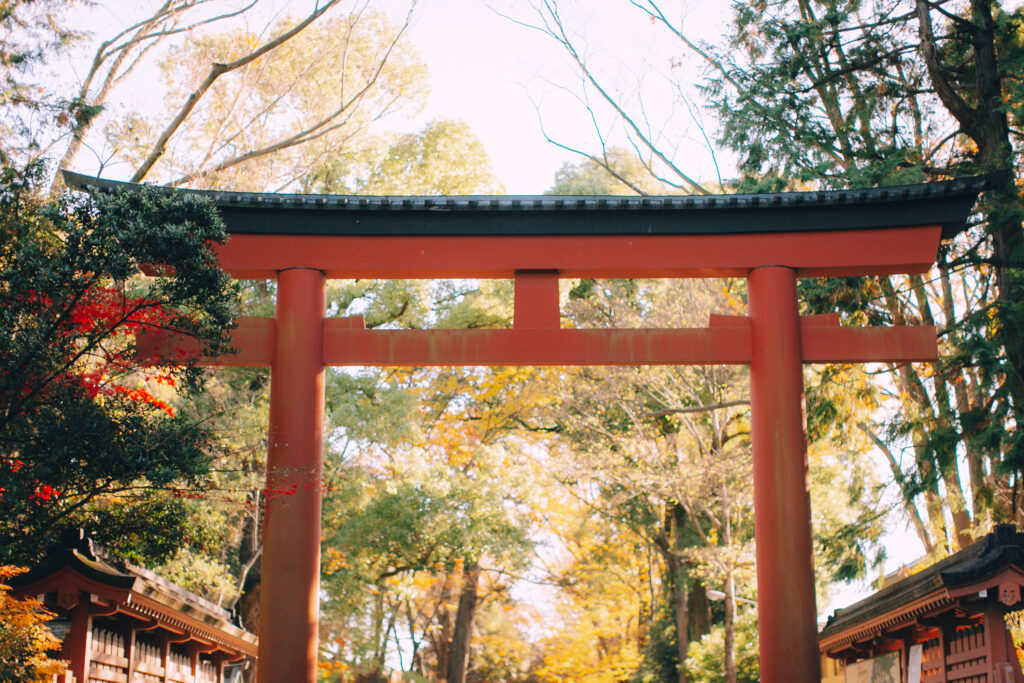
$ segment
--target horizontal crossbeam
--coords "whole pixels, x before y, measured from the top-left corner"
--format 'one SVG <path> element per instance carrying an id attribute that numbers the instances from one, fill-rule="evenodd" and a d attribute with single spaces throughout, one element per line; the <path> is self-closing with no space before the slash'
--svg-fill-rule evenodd
<path id="1" fill-rule="evenodd" d="M 222 269 L 241 279 L 274 279 L 280 271 L 298 267 L 318 269 L 329 278 L 405 279 L 414 278 L 512 278 L 517 270 L 558 271 L 561 278 L 746 277 L 752 269 L 769 263 L 793 268 L 799 277 L 877 275 L 926 272 L 934 261 L 941 228 L 937 226 L 802 233 L 699 235 L 454 236 L 405 237 L 236 234 L 216 249 Z"/>
<path id="2" fill-rule="evenodd" d="M 751 357 L 751 334 L 748 318 L 713 316 L 709 328 L 675 329 L 547 329 L 364 330 L 362 318 L 327 319 L 324 328 L 324 364 L 336 366 L 459 366 L 492 365 L 529 366 L 620 365 L 690 365 L 749 364 Z M 936 330 L 931 326 L 875 328 L 839 327 L 833 316 L 802 318 L 803 359 L 805 363 L 930 361 L 937 358 Z M 239 353 L 216 358 L 202 358 L 196 341 L 174 334 L 140 334 L 137 343 L 139 357 L 149 362 L 196 360 L 201 364 L 219 366 L 270 365 L 273 345 L 274 320 L 262 318 L 241 318 L 231 338 Z"/>

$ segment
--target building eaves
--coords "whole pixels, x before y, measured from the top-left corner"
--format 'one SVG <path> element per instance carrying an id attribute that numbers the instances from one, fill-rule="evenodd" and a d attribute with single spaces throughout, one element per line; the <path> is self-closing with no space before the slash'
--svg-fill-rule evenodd
<path id="1" fill-rule="evenodd" d="M 230 612 L 216 604 L 163 578 L 151 571 L 134 565 L 110 554 L 94 544 L 80 529 L 72 529 L 65 533 L 58 544 L 53 547 L 43 561 L 26 573 L 15 577 L 10 583 L 15 587 L 28 586 L 43 580 L 65 569 L 69 569 L 86 578 L 121 592 L 128 603 L 132 603 L 130 596 L 144 596 L 160 607 L 163 618 L 174 619 L 182 615 L 205 625 L 207 636 L 227 644 L 231 638 L 252 645 L 256 643 L 256 636 L 235 625 Z"/>
<path id="2" fill-rule="evenodd" d="M 997 525 L 992 532 L 963 550 L 932 565 L 921 571 L 893 583 L 870 596 L 848 607 L 836 610 L 818 636 L 821 643 L 836 641 L 844 635 L 858 635 L 866 628 L 877 628 L 884 616 L 889 621 L 898 620 L 903 611 L 911 611 L 926 598 L 948 595 L 947 589 L 983 581 L 1012 563 L 1024 568 L 1024 534 L 1017 531 L 1015 525 Z"/>

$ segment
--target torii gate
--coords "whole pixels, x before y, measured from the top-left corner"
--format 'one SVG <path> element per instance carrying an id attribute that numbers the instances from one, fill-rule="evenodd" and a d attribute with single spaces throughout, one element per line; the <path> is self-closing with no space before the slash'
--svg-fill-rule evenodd
<path id="1" fill-rule="evenodd" d="M 817 683 L 819 676 L 802 363 L 927 361 L 938 358 L 935 327 L 841 328 L 837 316 L 798 316 L 795 280 L 802 277 L 924 273 L 933 265 L 940 237 L 957 233 L 981 190 L 1006 181 L 1000 174 L 957 181 L 868 190 L 691 197 L 365 197 L 167 190 L 209 196 L 218 205 L 232 238 L 216 251 L 223 269 L 240 279 L 277 279 L 276 318 L 240 318 L 232 339 L 238 355 L 203 360 L 214 365 L 271 365 L 267 488 L 295 491 L 295 495 L 271 497 L 265 519 L 260 604 L 258 679 L 261 683 L 313 683 L 316 678 L 321 519 L 322 426 L 324 417 L 324 370 L 327 365 L 565 365 L 750 364 L 755 523 L 761 679 L 769 683 Z M 515 278 L 514 327 L 506 330 L 365 330 L 361 318 L 325 318 L 326 278 Z M 560 329 L 558 279 L 589 278 L 747 277 L 749 316 L 713 316 L 705 329 Z M 180 338 L 139 339 L 140 354 L 167 357 L 196 348 Z M 68 186 L 131 189 L 132 185 L 64 172 Z"/>

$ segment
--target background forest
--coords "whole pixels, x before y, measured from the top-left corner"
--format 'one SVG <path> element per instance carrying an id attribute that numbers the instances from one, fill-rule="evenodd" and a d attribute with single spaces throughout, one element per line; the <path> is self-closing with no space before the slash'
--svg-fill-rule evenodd
<path id="1" fill-rule="evenodd" d="M 117 15 L 105 1 L 0 0 L 0 564 L 29 565 L 67 528 L 81 527 L 107 548 L 233 610 L 251 631 L 258 618 L 268 373 L 254 369 L 140 368 L 133 359 L 133 331 L 153 325 L 185 331 L 214 352 L 224 347 L 233 316 L 273 311 L 274 282 L 230 283 L 202 245 L 226 237 L 210 206 L 151 193 L 105 196 L 64 192 L 58 167 L 177 187 L 361 194 L 482 194 L 503 192 L 482 140 L 460 119 L 412 123 L 428 101 L 427 68 L 407 33 L 421 7 L 334 0 L 276 6 L 266 0 L 154 0 Z M 941 361 L 899 366 L 814 366 L 805 371 L 819 606 L 839 582 L 878 576 L 886 529 L 908 527 L 931 561 L 964 547 L 996 522 L 1023 522 L 1024 293 L 1020 163 L 1024 90 L 1024 13 L 1017 3 L 988 0 L 736 0 L 728 24 L 709 31 L 690 22 L 684 1 L 607 0 L 671 45 L 653 61 L 632 64 L 630 46 L 588 30 L 589 12 L 571 0 L 491 4 L 513 30 L 544 37 L 563 59 L 560 75 L 539 75 L 578 107 L 578 137 L 540 132 L 573 157 L 550 181 L 551 194 L 698 194 L 898 185 L 1011 169 L 1011 183 L 985 195 L 965 232 L 943 244 L 936 269 L 926 276 L 805 280 L 800 283 L 803 313 L 838 312 L 847 325 L 937 324 Z M 402 368 L 328 372 L 320 663 L 324 681 L 560 682 L 757 681 L 748 387 L 745 368 Z M 510 281 L 331 281 L 328 293 L 330 315 L 363 315 L 369 328 L 507 328 L 512 317 Z M 709 313 L 743 314 L 746 306 L 743 281 L 562 281 L 563 327 L 704 327 Z M 26 681 L 49 665 L 2 652 L 0 662 L 15 662 Z M 696 139 L 714 161 L 712 172 L 696 167 L 683 138 Z M 158 262 L 173 265 L 175 275 L 141 276 L 139 265 Z M 3 599 L 0 617 L 20 609 Z"/>

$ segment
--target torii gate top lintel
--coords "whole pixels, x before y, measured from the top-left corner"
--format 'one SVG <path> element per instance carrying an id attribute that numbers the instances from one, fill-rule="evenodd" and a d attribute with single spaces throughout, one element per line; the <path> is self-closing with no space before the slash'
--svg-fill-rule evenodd
<path id="1" fill-rule="evenodd" d="M 940 239 L 961 229 L 980 191 L 1006 183 L 1007 173 L 947 182 L 869 190 L 696 197 L 358 197 L 210 192 L 232 236 L 217 252 L 222 266 L 237 278 L 278 278 L 275 319 L 242 319 L 233 334 L 237 355 L 206 362 L 271 366 L 267 491 L 288 494 L 267 499 L 261 572 L 258 682 L 316 681 L 325 365 L 410 365 L 749 364 L 761 678 L 768 683 L 818 683 L 819 678 L 812 540 L 803 405 L 803 363 L 935 360 L 937 347 L 934 327 L 840 328 L 837 316 L 799 316 L 796 285 L 797 277 L 925 272 L 932 265 Z M 516 278 L 513 328 L 498 330 L 365 330 L 359 318 L 330 319 L 325 316 L 326 278 L 436 278 Z M 559 277 L 713 277 L 747 277 L 748 316 L 714 316 L 706 329 L 561 329 L 558 282 Z M 139 339 L 139 354 L 174 358 L 184 342 L 172 339 Z M 132 185 L 65 173 L 69 187 L 128 188 Z"/>
<path id="2" fill-rule="evenodd" d="M 555 270 L 563 277 L 744 277 L 751 269 L 768 263 L 792 267 L 799 276 L 842 276 L 923 272 L 933 263 L 940 236 L 948 237 L 960 230 L 980 191 L 1005 183 L 1005 172 L 959 180 L 884 188 L 789 193 L 646 197 L 604 196 L 541 196 L 375 197 L 339 195 L 300 195 L 167 189 L 211 198 L 217 205 L 232 237 L 218 252 L 224 269 L 241 279 L 271 279 L 288 267 L 310 267 L 323 271 L 328 278 L 509 278 L 523 270 Z M 136 185 L 64 172 L 69 187 L 97 187 L 104 190 L 130 189 Z"/>

